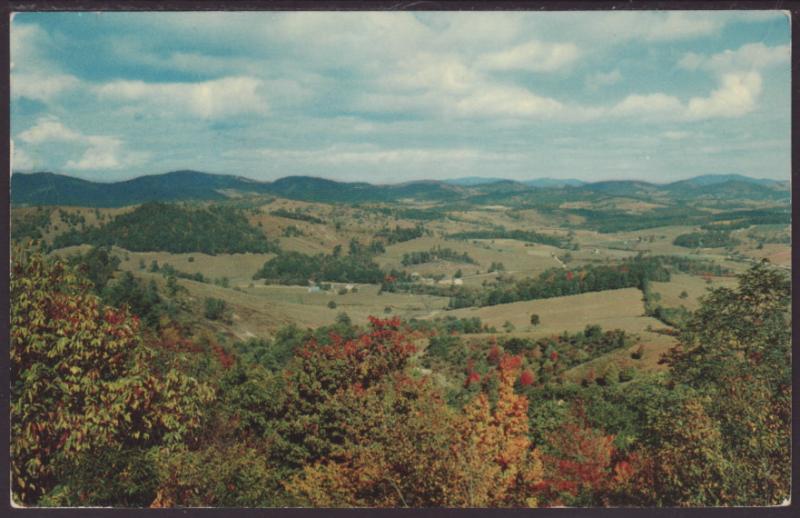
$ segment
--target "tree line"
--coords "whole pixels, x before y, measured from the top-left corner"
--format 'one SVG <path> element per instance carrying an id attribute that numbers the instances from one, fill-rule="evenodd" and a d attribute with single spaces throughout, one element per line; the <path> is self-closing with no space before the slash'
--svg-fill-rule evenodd
<path id="1" fill-rule="evenodd" d="M 557 237 L 540 233 L 533 231 L 517 230 L 519 229 L 509 230 L 503 227 L 497 227 L 490 230 L 479 230 L 467 231 L 450 234 L 446 238 L 463 240 L 478 239 L 512 239 L 532 243 L 538 243 L 558 247 L 563 246 L 563 241 Z"/>
<path id="2" fill-rule="evenodd" d="M 401 262 L 402 266 L 407 266 L 427 263 L 439 260 L 464 263 L 469 264 L 478 264 L 467 252 L 460 253 L 450 248 L 443 248 L 440 246 L 436 246 L 427 251 L 413 251 L 409 253 L 404 253 Z"/>

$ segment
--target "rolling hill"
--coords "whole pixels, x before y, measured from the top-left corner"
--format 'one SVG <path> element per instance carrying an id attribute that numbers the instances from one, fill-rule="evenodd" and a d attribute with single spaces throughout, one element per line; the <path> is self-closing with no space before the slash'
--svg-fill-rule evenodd
<path id="1" fill-rule="evenodd" d="M 165 202 L 184 201 L 215 201 L 244 196 L 271 195 L 297 200 L 321 202 L 388 202 L 403 199 L 426 201 L 486 200 L 516 193 L 558 191 L 638 198 L 658 195 L 679 200 L 708 198 L 721 199 L 789 199 L 790 193 L 787 183 L 770 180 L 755 179 L 739 175 L 703 176 L 666 184 L 655 184 L 642 181 L 609 181 L 586 183 L 575 180 L 540 179 L 523 182 L 499 179 L 462 179 L 458 181 L 418 181 L 395 184 L 373 184 L 365 182 L 342 182 L 310 176 L 289 176 L 270 182 L 258 181 L 239 176 L 215 174 L 184 170 L 154 175 L 148 175 L 113 183 L 94 182 L 49 172 L 31 173 L 14 173 L 11 179 L 11 202 L 16 206 L 56 205 L 94 207 L 119 207 L 153 201 Z"/>

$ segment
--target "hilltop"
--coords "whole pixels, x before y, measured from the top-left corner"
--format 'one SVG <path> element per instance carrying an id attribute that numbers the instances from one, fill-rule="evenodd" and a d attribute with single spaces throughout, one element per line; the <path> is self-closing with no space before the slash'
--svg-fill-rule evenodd
<path id="1" fill-rule="evenodd" d="M 270 182 L 259 181 L 239 176 L 215 174 L 183 170 L 161 174 L 147 175 L 124 181 L 111 183 L 95 182 L 49 172 L 27 173 L 14 173 L 11 183 L 11 200 L 15 206 L 53 205 L 97 207 L 119 207 L 153 201 L 216 201 L 250 196 L 271 195 L 290 199 L 319 202 L 390 202 L 405 199 L 447 202 L 490 196 L 496 197 L 567 191 L 578 197 L 597 194 L 638 198 L 667 197 L 673 199 L 693 199 L 697 198 L 778 200 L 790 198 L 788 184 L 772 180 L 757 179 L 739 175 L 707 175 L 665 184 L 657 184 L 641 181 L 627 180 L 586 183 L 576 180 L 537 179 L 522 182 L 502 179 L 471 178 L 443 181 L 432 180 L 380 185 L 363 182 L 342 182 L 310 176 L 289 176 Z"/>

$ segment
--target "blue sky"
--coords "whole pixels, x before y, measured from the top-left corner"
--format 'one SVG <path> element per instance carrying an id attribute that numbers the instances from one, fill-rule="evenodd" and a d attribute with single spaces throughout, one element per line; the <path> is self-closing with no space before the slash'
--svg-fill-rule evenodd
<path id="1" fill-rule="evenodd" d="M 790 178 L 790 41 L 788 16 L 777 11 L 724 12 L 484 13 L 372 13 L 25 13 L 14 16 L 11 33 L 11 120 L 15 171 L 46 170 L 103 182 L 182 169 L 241 175 L 264 180 L 301 174 L 378 183 L 477 176 L 512 178 L 640 179 L 662 183 L 702 174 L 737 173 L 763 178 Z"/>

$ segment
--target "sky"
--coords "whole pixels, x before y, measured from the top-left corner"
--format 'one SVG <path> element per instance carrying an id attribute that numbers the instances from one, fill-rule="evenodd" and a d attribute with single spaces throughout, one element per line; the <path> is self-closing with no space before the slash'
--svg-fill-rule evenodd
<path id="1" fill-rule="evenodd" d="M 785 180 L 790 178 L 790 25 L 788 15 L 779 11 L 620 12 L 479 12 L 17 13 L 11 27 L 11 130 L 14 172 L 49 171 L 97 181 L 111 181 L 184 169 L 270 180 L 293 175 L 313 175 L 338 180 L 383 183 L 478 176 L 522 180 L 545 177 L 586 180 L 635 179 L 662 183 L 704 174 L 737 174 Z"/>

